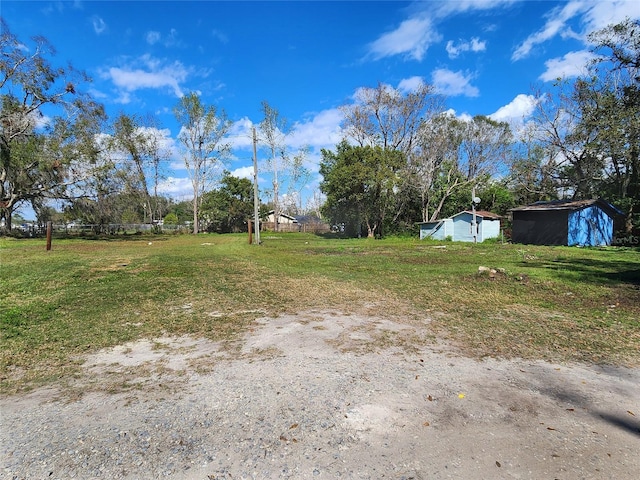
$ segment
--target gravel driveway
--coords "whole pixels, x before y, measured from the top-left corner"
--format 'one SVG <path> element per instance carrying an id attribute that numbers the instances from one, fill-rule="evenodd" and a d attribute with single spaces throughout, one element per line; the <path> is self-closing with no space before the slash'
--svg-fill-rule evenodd
<path id="1" fill-rule="evenodd" d="M 68 393 L 46 388 L 26 395 L 0 399 L 0 472 L 8 479 L 279 479 L 438 479 L 442 478 L 523 479 L 636 479 L 640 470 L 640 370 L 584 365 L 556 365 L 538 361 L 473 360 L 458 354 L 454 348 L 425 336 L 421 324 L 361 315 L 311 311 L 272 319 L 260 318 L 235 351 L 202 339 L 167 337 L 124 345 L 86 358 L 85 374 Z M 72 393 L 80 388 L 89 392 L 77 398 Z"/>

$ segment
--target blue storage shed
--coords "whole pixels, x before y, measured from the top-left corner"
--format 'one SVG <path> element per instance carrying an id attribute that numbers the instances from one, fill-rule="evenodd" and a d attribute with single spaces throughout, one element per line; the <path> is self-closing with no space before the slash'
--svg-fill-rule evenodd
<path id="1" fill-rule="evenodd" d="M 607 202 L 601 199 L 591 199 L 587 200 L 561 200 L 546 202 L 537 202 L 530 205 L 512 209 L 512 239 L 513 243 L 548 245 L 583 246 L 603 246 L 612 244 L 615 230 L 616 219 L 621 217 L 623 213 Z"/>
<path id="2" fill-rule="evenodd" d="M 430 238 L 438 240 L 445 240 L 448 236 L 454 241 L 460 241 L 473 242 L 474 238 L 472 226 L 473 220 L 473 211 L 463 211 L 451 217 L 437 221 L 419 223 L 420 229 L 420 239 Z M 497 238 L 500 234 L 500 216 L 486 211 L 476 211 L 476 222 L 477 242 L 481 242 L 489 238 Z"/>

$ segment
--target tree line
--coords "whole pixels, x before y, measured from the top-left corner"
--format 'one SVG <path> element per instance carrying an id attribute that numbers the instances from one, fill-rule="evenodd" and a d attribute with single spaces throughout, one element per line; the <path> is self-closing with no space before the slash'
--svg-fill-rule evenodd
<path id="1" fill-rule="evenodd" d="M 385 84 L 360 89 L 352 102 L 342 106 L 344 140 L 332 149 L 321 150 L 322 217 L 351 235 L 377 236 L 412 231 L 416 222 L 446 217 L 470 207 L 472 189 L 482 198 L 480 208 L 504 215 L 512 207 L 542 200 L 604 198 L 624 212 L 626 232 L 640 227 L 640 33 L 638 20 L 626 20 L 589 35 L 594 57 L 585 74 L 575 80 L 558 79 L 550 90 L 535 92 L 535 113 L 517 127 L 480 115 L 465 120 L 446 111 L 446 99 L 425 83 L 410 91 L 395 89 Z M 123 113 L 110 120 L 101 104 L 82 91 L 90 79 L 72 66 L 58 67 L 50 63 L 55 51 L 45 38 L 35 37 L 27 49 L 2 19 L 0 70 L 0 218 L 10 231 L 12 214 L 22 204 L 30 204 L 42 222 L 52 215 L 51 200 L 64 206 L 64 216 L 95 225 L 140 221 L 152 223 L 160 220 L 185 221 L 187 204 L 175 202 L 157 193 L 169 155 L 155 117 Z M 173 113 L 181 128 L 177 138 L 194 194 L 187 207 L 194 231 L 237 231 L 253 210 L 252 181 L 233 177 L 223 166 L 232 149 L 227 140 L 231 123 L 221 108 L 204 104 L 197 93 L 188 93 L 174 105 Z M 258 137 L 267 154 L 273 187 L 266 192 L 276 218 L 312 175 L 305 165 L 308 148 L 292 152 L 288 145 L 289 128 L 277 110 L 264 101 Z M 287 196 L 280 189 L 287 178 Z"/>
<path id="2" fill-rule="evenodd" d="M 535 114 L 515 130 L 509 123 L 496 121 L 486 116 L 460 119 L 447 112 L 444 100 L 435 94 L 432 86 L 426 85 L 407 93 L 383 84 L 360 90 L 354 103 L 344 106 L 346 139 L 333 150 L 323 150 L 320 168 L 323 178 L 321 188 L 327 197 L 322 211 L 334 223 L 339 223 L 349 234 L 373 236 L 408 230 L 417 221 L 432 221 L 470 208 L 473 189 L 482 198 L 480 208 L 504 215 L 515 206 L 548 200 L 602 198 L 612 203 L 624 213 L 626 232 L 640 228 L 640 71 L 640 26 L 638 21 L 627 20 L 589 35 L 594 59 L 588 66 L 587 73 L 572 82 L 559 78 L 548 92 L 535 92 Z"/>

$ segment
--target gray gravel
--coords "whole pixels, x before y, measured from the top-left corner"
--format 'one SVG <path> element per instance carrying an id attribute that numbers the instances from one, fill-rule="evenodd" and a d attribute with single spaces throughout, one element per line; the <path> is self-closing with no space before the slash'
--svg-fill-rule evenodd
<path id="1" fill-rule="evenodd" d="M 640 468 L 640 374 L 637 369 L 490 360 L 480 362 L 457 355 L 446 345 L 429 345 L 421 340 L 421 327 L 377 318 L 321 312 L 306 312 L 276 319 L 265 319 L 245 338 L 241 352 L 231 355 L 214 343 L 184 337 L 156 339 L 156 343 L 140 341 L 87 358 L 85 378 L 77 381 L 92 391 L 77 399 L 65 399 L 64 392 L 49 389 L 0 400 L 0 472 L 8 479 L 277 479 L 326 479 L 330 478 L 387 479 L 488 478 L 636 479 Z M 114 394 L 95 389 L 101 380 L 112 383 L 120 377 L 139 387 Z"/>

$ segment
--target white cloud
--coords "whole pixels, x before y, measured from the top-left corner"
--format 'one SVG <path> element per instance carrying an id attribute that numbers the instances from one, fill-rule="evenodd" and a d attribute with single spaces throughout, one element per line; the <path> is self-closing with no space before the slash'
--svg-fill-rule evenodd
<path id="1" fill-rule="evenodd" d="M 600 1 L 594 2 L 591 8 L 586 11 L 583 18 L 585 23 L 585 32 L 591 32 L 602 29 L 611 24 L 616 24 L 627 18 L 636 19 L 640 18 L 640 3 L 636 0 L 610 0 L 608 1 Z"/>
<path id="2" fill-rule="evenodd" d="M 232 176 L 234 176 L 240 178 L 245 178 L 251 180 L 253 180 L 253 175 L 254 171 L 253 166 L 247 166 L 243 167 L 237 168 L 230 172 Z"/>
<path id="3" fill-rule="evenodd" d="M 581 1 L 571 1 L 560 7 L 553 8 L 546 16 L 548 20 L 544 26 L 538 31 L 531 35 L 515 49 L 512 55 L 512 60 L 519 60 L 528 56 L 534 47 L 547 41 L 558 35 L 566 34 L 569 29 L 567 22 L 574 17 L 584 11 L 588 4 Z"/>
<path id="4" fill-rule="evenodd" d="M 546 71 L 538 77 L 544 82 L 553 81 L 559 78 L 569 78 L 579 76 L 585 74 L 588 62 L 595 58 L 595 55 L 588 51 L 569 52 L 560 58 L 549 59 L 545 63 Z"/>
<path id="5" fill-rule="evenodd" d="M 192 199 L 193 197 L 193 187 L 189 178 L 179 178 L 170 176 L 158 184 L 158 192 L 175 199 L 183 200 Z"/>
<path id="6" fill-rule="evenodd" d="M 342 140 L 342 131 L 340 125 L 344 118 L 342 112 L 338 109 L 328 109 L 318 113 L 308 120 L 294 124 L 293 129 L 287 140 L 290 146 L 295 149 L 307 146 L 317 150 L 321 148 L 332 148 Z"/>
<path id="7" fill-rule="evenodd" d="M 438 93 L 448 96 L 456 96 L 463 95 L 469 97 L 475 97 L 479 96 L 479 89 L 471 84 L 472 75 L 466 75 L 459 71 L 455 72 L 447 69 L 437 69 L 432 72 L 432 82 Z"/>
<path id="8" fill-rule="evenodd" d="M 102 77 L 111 80 L 120 90 L 120 103 L 127 103 L 131 100 L 129 93 L 141 89 L 151 88 L 152 89 L 171 89 L 176 97 L 181 97 L 183 94 L 180 84 L 186 81 L 189 71 L 183 64 L 177 61 L 167 64 L 146 54 L 138 58 L 135 64 L 137 65 L 142 64 L 144 68 L 134 67 L 131 65 L 126 65 L 122 67 L 112 67 L 107 70 L 102 72 Z"/>
<path id="9" fill-rule="evenodd" d="M 456 45 L 453 41 L 448 41 L 446 47 L 445 47 L 449 57 L 453 59 L 459 56 L 461 53 L 470 51 L 475 52 L 486 51 L 486 41 L 480 41 L 478 37 L 473 37 L 470 42 L 462 41 Z"/>
<path id="10" fill-rule="evenodd" d="M 557 36 L 564 38 L 577 38 L 586 41 L 586 34 L 602 29 L 608 25 L 618 23 L 627 17 L 634 19 L 640 18 L 640 2 L 633 0 L 587 1 L 579 1 L 575 0 L 562 4 L 564 6 L 554 8 L 546 15 L 547 21 L 541 29 L 531 35 L 520 44 L 512 54 L 512 60 L 519 60 L 528 56 L 535 47 Z M 572 30 L 568 22 L 577 16 L 583 31 L 577 33 Z"/>
<path id="11" fill-rule="evenodd" d="M 164 128 L 161 129 L 153 127 L 141 127 L 137 130 L 148 138 L 153 138 L 156 140 L 161 157 L 167 159 L 177 159 L 180 155 L 179 148 L 176 142 L 176 139 L 172 137 L 170 129 Z"/>
<path id="12" fill-rule="evenodd" d="M 425 8 L 433 11 L 433 16 L 440 18 L 445 18 L 453 15 L 470 11 L 479 11 L 488 10 L 512 4 L 520 0 L 458 0 L 456 1 L 430 2 Z"/>
<path id="13" fill-rule="evenodd" d="M 539 99 L 532 95 L 519 94 L 508 104 L 499 108 L 495 113 L 488 116 L 496 121 L 502 121 L 521 120 L 530 116 L 539 102 Z"/>
<path id="14" fill-rule="evenodd" d="M 407 19 L 401 22 L 397 28 L 383 34 L 377 39 L 368 45 L 368 55 L 377 60 L 386 57 L 397 55 L 404 55 L 409 59 L 421 61 L 424 57 L 429 47 L 433 44 L 441 41 L 442 37 L 437 28 L 440 22 L 447 18 L 452 17 L 458 14 L 476 10 L 480 11 L 496 8 L 510 4 L 518 0 L 457 0 L 455 1 L 431 2 L 415 2 L 412 6 L 414 13 Z M 484 48 L 482 42 L 473 42 L 469 44 L 471 48 Z"/>
<path id="15" fill-rule="evenodd" d="M 101 17 L 97 16 L 94 15 L 91 19 L 94 31 L 97 35 L 101 35 L 103 33 L 107 30 L 107 26 L 103 19 Z"/>
<path id="16" fill-rule="evenodd" d="M 161 37 L 159 32 L 155 31 L 150 31 L 146 33 L 145 37 L 146 41 L 149 45 L 153 45 L 160 41 Z"/>
<path id="17" fill-rule="evenodd" d="M 418 76 L 414 76 L 409 78 L 401 80 L 398 85 L 398 90 L 404 93 L 412 93 L 417 91 L 420 87 L 424 86 L 425 83 L 422 77 Z"/>
<path id="18" fill-rule="evenodd" d="M 402 22 L 398 28 L 390 32 L 385 33 L 369 45 L 369 52 L 376 60 L 385 57 L 401 54 L 405 54 L 408 58 L 421 61 L 430 45 L 441 40 L 441 35 L 435 31 L 430 18 L 411 18 Z"/>
<path id="19" fill-rule="evenodd" d="M 465 112 L 460 114 L 457 113 L 455 109 L 451 108 L 450 108 L 441 113 L 443 114 L 442 115 L 452 116 L 456 118 L 461 121 L 468 122 L 472 121 L 473 120 L 473 116 Z"/>
<path id="20" fill-rule="evenodd" d="M 248 149 L 252 148 L 253 141 L 252 138 L 252 130 L 254 126 L 253 122 L 247 117 L 243 117 L 243 118 L 233 123 L 225 139 L 227 141 L 232 145 L 232 149 Z"/>

